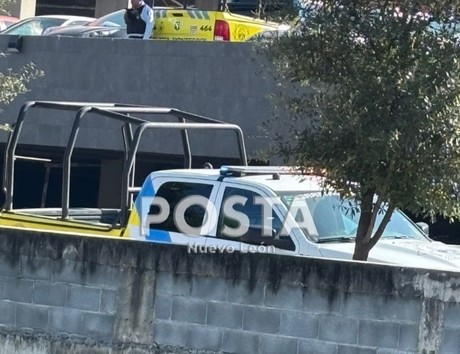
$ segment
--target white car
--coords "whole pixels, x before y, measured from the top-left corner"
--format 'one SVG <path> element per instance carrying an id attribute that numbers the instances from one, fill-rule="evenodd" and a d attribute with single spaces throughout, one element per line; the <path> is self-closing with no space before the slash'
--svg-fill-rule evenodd
<path id="1" fill-rule="evenodd" d="M 11 35 L 35 35 L 37 36 L 45 34 L 47 30 L 51 28 L 81 25 L 94 21 L 96 19 L 89 17 L 61 15 L 44 15 L 42 16 L 37 16 L 24 19 L 9 27 L 0 33 L 0 34 Z"/>
<path id="2" fill-rule="evenodd" d="M 128 225 L 130 237 L 144 241 L 187 245 L 190 252 L 227 252 L 231 251 L 252 252 L 266 252 L 294 256 L 309 256 L 351 260 L 354 250 L 356 233 L 359 217 L 359 210 L 340 200 L 337 195 L 322 195 L 321 177 L 279 173 L 280 169 L 253 167 L 226 167 L 219 169 L 168 170 L 153 172 L 146 180 L 136 200 L 138 216 L 132 219 L 140 220 L 141 228 L 138 222 Z M 377 245 L 370 252 L 368 261 L 412 267 L 460 271 L 460 248 L 431 240 L 425 233 L 422 226 L 414 224 L 405 214 L 396 210 Z M 262 199 L 270 200 L 269 206 L 264 210 Z M 209 202 L 204 210 L 203 205 L 203 198 Z M 377 228 L 383 216 L 379 215 L 376 224 Z M 198 196 L 195 202 L 189 198 Z M 161 209 L 162 217 L 157 216 Z"/>

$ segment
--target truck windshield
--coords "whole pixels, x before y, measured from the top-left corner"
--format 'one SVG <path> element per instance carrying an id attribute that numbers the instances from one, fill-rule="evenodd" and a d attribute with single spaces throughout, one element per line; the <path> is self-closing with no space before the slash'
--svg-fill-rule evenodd
<path id="1" fill-rule="evenodd" d="M 360 209 L 353 199 L 349 199 L 341 200 L 337 195 L 322 195 L 318 193 L 286 192 L 279 192 L 279 196 L 292 215 L 300 225 L 303 231 L 317 242 L 339 241 L 346 240 L 353 240 L 356 236 L 360 214 Z M 408 239 L 427 240 L 427 238 L 419 228 L 404 214 L 397 209 L 393 214 L 382 236 L 382 239 Z M 374 231 L 375 232 L 383 219 L 385 207 L 378 214 Z"/>

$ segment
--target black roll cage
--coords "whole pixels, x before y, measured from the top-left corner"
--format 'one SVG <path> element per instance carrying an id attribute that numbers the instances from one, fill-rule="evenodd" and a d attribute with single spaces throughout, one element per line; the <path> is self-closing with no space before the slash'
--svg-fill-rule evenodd
<path id="1" fill-rule="evenodd" d="M 238 0 L 234 2 L 226 0 L 202 0 L 214 5 L 208 8 L 206 7 L 199 7 L 194 3 L 193 7 L 190 7 L 190 0 L 173 0 L 172 2 L 177 6 L 171 6 L 177 9 L 185 9 L 183 10 L 194 9 L 208 11 L 229 11 L 235 13 L 239 13 L 242 11 L 255 10 L 260 7 L 260 0 L 246 0 L 244 1 Z"/>
<path id="2" fill-rule="evenodd" d="M 227 0 L 213 0 L 216 1 L 218 4 L 219 11 L 223 11 L 226 8 L 227 4 Z M 189 0 L 182 0 L 183 2 L 183 8 L 185 9 L 189 8 L 188 7 Z M 214 1 L 212 0 L 207 0 L 210 1 Z"/>
<path id="3" fill-rule="evenodd" d="M 88 113 L 92 113 L 96 116 L 104 117 L 123 122 L 122 133 L 125 160 L 123 169 L 121 195 L 121 222 L 122 226 L 126 225 L 129 210 L 131 206 L 131 194 L 139 191 L 140 187 L 134 187 L 134 169 L 135 161 L 141 139 L 145 131 L 153 129 L 175 129 L 180 130 L 184 156 L 184 168 L 190 169 L 192 165 L 192 158 L 188 130 L 231 130 L 236 133 L 240 165 L 247 166 L 247 158 L 243 132 L 239 126 L 214 119 L 173 108 L 157 107 L 142 105 L 134 105 L 119 103 L 78 102 L 58 101 L 28 101 L 22 106 L 13 130 L 9 134 L 4 159 L 3 184 L 3 190 L 5 194 L 5 202 L 3 208 L 8 211 L 13 210 L 15 159 L 20 158 L 16 153 L 19 138 L 27 113 L 33 108 L 41 108 L 70 111 L 76 112 L 71 132 L 65 150 L 63 163 L 61 206 L 62 210 L 61 219 L 66 220 L 69 216 L 71 160 L 79 132 L 81 121 Z M 154 122 L 141 118 L 132 116 L 132 114 L 170 115 L 178 119 L 178 123 L 164 122 Z M 133 125 L 137 126 L 133 135 Z"/>

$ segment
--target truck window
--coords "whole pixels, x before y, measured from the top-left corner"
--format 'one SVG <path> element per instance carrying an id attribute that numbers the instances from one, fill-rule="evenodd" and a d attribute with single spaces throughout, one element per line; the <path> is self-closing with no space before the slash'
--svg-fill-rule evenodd
<path id="1" fill-rule="evenodd" d="M 231 187 L 226 187 L 224 194 L 219 216 L 217 233 L 216 238 L 230 239 L 234 241 L 238 241 L 250 244 L 263 245 L 272 245 L 278 248 L 288 250 L 295 250 L 295 246 L 292 240 L 289 236 L 280 236 L 283 225 L 281 220 L 273 209 L 271 215 L 272 235 L 263 235 L 263 206 L 255 203 L 255 198 L 261 195 L 249 190 Z M 239 238 L 226 236 L 222 231 L 225 225 L 231 228 L 237 228 L 241 221 L 229 217 L 224 215 L 224 204 L 227 199 L 233 196 L 241 196 L 247 198 L 245 205 L 237 204 L 233 206 L 233 210 L 246 215 L 249 219 L 249 223 L 247 232 Z"/>
<path id="2" fill-rule="evenodd" d="M 174 232 L 180 232 L 177 227 L 174 221 L 174 211 L 178 203 L 185 198 L 191 196 L 201 196 L 209 199 L 214 185 L 201 183 L 179 182 L 166 182 L 160 186 L 156 196 L 164 198 L 167 201 L 170 208 L 170 212 L 168 217 L 164 222 L 155 224 L 150 224 L 151 229 Z M 187 223 L 193 227 L 202 227 L 205 214 L 205 209 L 198 205 L 193 205 L 187 209 L 184 216 Z M 154 215 L 160 212 L 159 207 L 155 205 L 150 207 L 149 215 Z"/>

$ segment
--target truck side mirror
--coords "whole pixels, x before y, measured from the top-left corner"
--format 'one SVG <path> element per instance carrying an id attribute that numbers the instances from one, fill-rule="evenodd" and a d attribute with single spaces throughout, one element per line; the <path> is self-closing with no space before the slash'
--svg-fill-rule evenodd
<path id="1" fill-rule="evenodd" d="M 426 236 L 429 236 L 429 225 L 427 223 L 423 222 L 417 222 L 416 224 L 420 229 Z"/>

